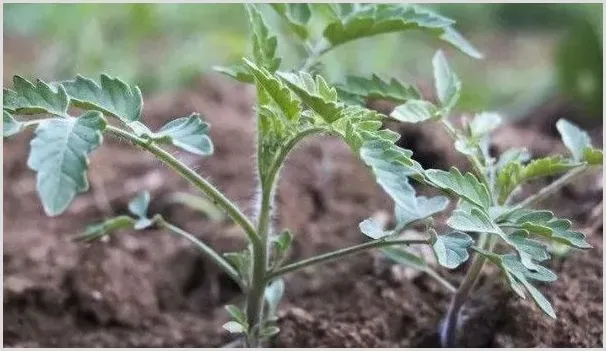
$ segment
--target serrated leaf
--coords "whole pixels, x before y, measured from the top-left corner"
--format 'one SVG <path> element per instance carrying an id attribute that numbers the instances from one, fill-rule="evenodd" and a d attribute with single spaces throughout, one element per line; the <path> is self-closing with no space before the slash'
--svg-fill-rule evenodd
<path id="1" fill-rule="evenodd" d="M 221 326 L 230 333 L 235 334 L 243 334 L 246 332 L 246 328 L 241 324 L 237 322 L 233 321 L 230 321 L 226 323 Z"/>
<path id="2" fill-rule="evenodd" d="M 32 114 L 47 113 L 59 116 L 66 116 L 68 105 L 68 98 L 65 89 L 60 86 L 55 89 L 39 79 L 34 84 L 19 76 L 14 76 L 13 81 L 13 90 L 7 89 L 3 89 L 3 109 L 16 114 Z"/>
<path id="3" fill-rule="evenodd" d="M 298 120 L 301 114 L 301 109 L 300 102 L 288 88 L 278 79 L 274 77 L 271 73 L 264 69 L 245 59 L 245 62 L 258 85 L 262 87 L 285 115 L 289 122 L 299 121 Z"/>
<path id="4" fill-rule="evenodd" d="M 255 5 L 251 4 L 245 4 L 252 31 L 253 56 L 255 63 L 259 66 L 264 68 L 273 73 L 279 68 L 281 62 L 280 58 L 276 57 L 277 43 L 277 36 L 270 34 L 269 29 L 261 13 Z"/>
<path id="5" fill-rule="evenodd" d="M 479 53 L 452 28 L 454 21 L 423 8 L 414 5 L 402 4 L 371 4 L 362 6 L 346 15 L 336 16 L 335 20 L 324 29 L 323 35 L 334 47 L 356 39 L 387 33 L 409 30 L 421 30 L 448 42 L 470 56 L 481 57 Z"/>
<path id="6" fill-rule="evenodd" d="M 469 258 L 469 254 L 467 250 L 473 243 L 473 239 L 467 234 L 460 232 L 454 232 L 443 235 L 437 235 L 432 231 L 432 248 L 437 258 L 439 264 L 447 268 L 453 269 L 457 267 Z"/>
<path id="7" fill-rule="evenodd" d="M 559 119 L 556 123 L 556 127 L 561 135 L 564 144 L 570 151 L 575 161 L 582 161 L 585 148 L 587 147 L 591 147 L 591 140 L 587 132 L 581 129 L 574 124 L 564 119 Z"/>
<path id="8" fill-rule="evenodd" d="M 238 307 L 234 305 L 226 305 L 225 308 L 226 310 L 229 314 L 234 320 L 235 321 L 244 326 L 246 326 L 246 317 L 244 312 Z"/>
<path id="9" fill-rule="evenodd" d="M 309 35 L 307 25 L 311 17 L 311 11 L 308 3 L 272 3 L 271 6 L 289 25 L 294 33 L 304 41 Z"/>
<path id="10" fill-rule="evenodd" d="M 336 89 L 328 86 L 326 82 L 321 76 L 317 75 L 315 80 L 307 72 L 299 72 L 299 74 L 278 72 L 278 74 L 299 97 L 305 105 L 306 105 L 329 123 L 333 122 L 341 117 L 341 113 L 342 103 L 338 102 L 338 98 Z"/>
<path id="11" fill-rule="evenodd" d="M 266 287 L 264 295 L 265 300 L 268 304 L 268 313 L 270 317 L 276 316 L 278 306 L 283 296 L 285 288 L 284 282 L 282 278 L 276 278 Z"/>
<path id="12" fill-rule="evenodd" d="M 533 160 L 527 165 L 522 167 L 520 171 L 520 176 L 524 181 L 533 179 L 534 178 L 551 176 L 565 172 L 578 166 L 578 164 L 572 164 L 558 156 L 550 156 L 544 158 Z"/>
<path id="13" fill-rule="evenodd" d="M 383 99 L 400 103 L 410 100 L 419 99 L 421 96 L 417 89 L 410 85 L 405 84 L 394 78 L 388 82 L 373 74 L 370 78 L 355 76 L 348 76 L 345 84 L 338 86 L 339 95 L 341 96 L 345 94 L 352 95 L 363 100 L 367 98 L 374 99 Z"/>
<path id="14" fill-rule="evenodd" d="M 586 147 L 583 151 L 583 160 L 585 161 L 590 165 L 602 165 L 603 163 L 603 152 L 602 150 L 590 147 Z"/>
<path id="15" fill-rule="evenodd" d="M 400 121 L 410 123 L 417 123 L 425 121 L 431 119 L 435 118 L 439 115 L 439 111 L 437 107 L 431 103 L 427 101 L 421 100 L 410 100 L 405 103 L 396 107 L 390 114 L 390 118 L 391 117 Z"/>
<path id="16" fill-rule="evenodd" d="M 507 235 L 507 243 L 515 247 L 519 254 L 521 262 L 526 268 L 533 270 L 539 269 L 539 266 L 534 261 L 540 262 L 550 258 L 546 247 L 541 243 L 535 240 L 528 239 L 528 232 L 524 230 L 519 230 Z"/>
<path id="17" fill-rule="evenodd" d="M 118 230 L 128 228 L 134 228 L 135 220 L 129 216 L 125 215 L 121 215 L 116 217 L 110 218 L 102 222 L 94 224 L 88 226 L 83 234 L 76 237 L 77 240 L 90 241 L 97 239 L 110 234 Z"/>
<path id="18" fill-rule="evenodd" d="M 136 121 L 139 119 L 143 105 L 143 101 L 140 89 L 134 85 L 129 85 L 117 78 L 113 78 L 103 73 L 100 77 L 100 85 L 91 79 L 79 75 L 73 80 L 60 83 L 65 89 L 70 99 L 70 103 L 77 107 L 90 110 L 96 110 L 108 114 L 118 118 L 125 123 Z"/>
<path id="19" fill-rule="evenodd" d="M 455 167 L 451 167 L 449 172 L 441 170 L 431 169 L 425 171 L 425 176 L 438 187 L 451 192 L 480 207 L 486 211 L 491 205 L 491 198 L 487 188 L 472 174 L 468 172 L 464 175 Z"/>
<path id="20" fill-rule="evenodd" d="M 472 206 L 468 211 L 460 209 L 454 210 L 450 217 L 446 222 L 448 226 L 456 230 L 464 232 L 477 232 L 481 233 L 483 232 L 497 234 L 503 236 L 504 234 L 498 225 L 496 225 L 486 213 Z"/>
<path id="21" fill-rule="evenodd" d="M 70 117 L 50 119 L 41 122 L 35 131 L 35 136 L 31 142 L 31 148 L 27 163 L 29 168 L 37 172 L 36 186 L 46 214 L 50 216 L 55 216 L 65 211 L 77 193 L 88 190 L 89 185 L 86 176 L 88 165 L 88 155 L 102 143 L 102 132 L 107 124 L 100 112 L 90 111 L 77 118 Z"/>
<path id="22" fill-rule="evenodd" d="M 158 132 L 154 133 L 154 139 L 158 139 L 166 141 L 186 151 L 202 156 L 213 154 L 213 144 L 208 134 L 209 134 L 210 125 L 201 119 L 199 114 L 195 113 L 187 117 L 178 118 L 169 122 L 161 128 Z"/>
<path id="23" fill-rule="evenodd" d="M 434 56 L 432 61 L 435 86 L 438 98 L 442 106 L 447 109 L 454 107 L 460 97 L 461 89 L 461 82 L 448 63 L 444 54 L 441 50 L 438 50 Z"/>
<path id="24" fill-rule="evenodd" d="M 371 217 L 360 222 L 359 227 L 360 231 L 365 235 L 373 239 L 378 239 L 393 234 L 390 232 L 384 231 L 382 226 L 376 219 Z"/>
<path id="25" fill-rule="evenodd" d="M 6 111 L 3 111 L 3 137 L 8 137 L 16 134 L 23 130 L 23 124 L 14 119 L 11 114 Z"/>
<path id="26" fill-rule="evenodd" d="M 526 210 L 517 218 L 509 216 L 508 221 L 518 224 L 521 228 L 533 233 L 540 235 L 549 239 L 582 249 L 591 248 L 592 246 L 586 242 L 584 234 L 570 230 L 571 224 L 569 220 L 555 218 L 552 212 L 548 211 L 538 211 Z"/>
<path id="27" fill-rule="evenodd" d="M 524 298 L 524 292 L 522 286 L 528 291 L 533 299 L 544 312 L 552 318 L 556 318 L 554 309 L 550 303 L 527 279 L 543 281 L 552 281 L 556 279 L 555 274 L 546 268 L 539 266 L 541 268 L 540 272 L 530 270 L 525 267 L 517 256 L 513 254 L 499 255 L 474 248 L 477 252 L 483 255 L 502 269 L 505 274 L 510 285 L 518 295 Z"/>
<path id="28" fill-rule="evenodd" d="M 228 76 L 241 82 L 246 83 L 254 83 L 254 78 L 243 65 L 233 65 L 231 66 L 212 66 L 213 70 L 217 72 Z"/>
<path id="29" fill-rule="evenodd" d="M 426 218 L 444 210 L 448 204 L 448 198 L 441 196 L 437 196 L 429 198 L 422 196 L 408 198 L 408 203 L 401 203 L 395 206 L 395 218 L 397 222 L 397 227 L 401 228 L 417 220 Z"/>

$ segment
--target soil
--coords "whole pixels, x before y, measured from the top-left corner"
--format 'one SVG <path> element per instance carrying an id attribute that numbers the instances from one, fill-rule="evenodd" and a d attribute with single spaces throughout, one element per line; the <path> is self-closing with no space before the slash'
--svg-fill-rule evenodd
<path id="1" fill-rule="evenodd" d="M 180 238 L 155 230 L 117 233 L 105 241 L 85 244 L 69 240 L 87 224 L 126 211 L 127 202 L 136 192 L 146 189 L 152 193 L 151 213 L 161 213 L 165 218 L 190 231 L 223 253 L 244 248 L 244 234 L 227 220 L 218 220 L 166 200 L 173 192 L 193 190 L 152 157 L 108 137 L 91 158 L 89 192 L 80 195 L 65 214 L 52 218 L 45 217 L 35 191 L 35 176 L 26 166 L 26 154 L 31 131 L 4 141 L 4 240 L 4 346 L 18 347 L 218 347 L 233 340 L 220 326 L 229 319 L 222 306 L 243 301 L 236 285 Z M 368 252 L 286 276 L 286 294 L 278 315 L 281 331 L 269 346 L 286 347 L 437 347 L 437 328 L 449 302 L 449 293 L 426 275 L 399 274 L 398 269 L 375 252 Z M 602 347 L 602 173 L 591 175 L 544 204 L 560 215 L 572 217 L 574 226 L 584 232 L 595 249 L 573 252 L 554 260 L 551 266 L 559 275 L 558 281 L 541 289 L 557 309 L 558 321 L 545 317 L 531 301 L 517 299 L 492 267 L 488 267 L 466 311 L 460 346 L 490 347 Z M 286 162 L 277 196 L 276 228 L 288 228 L 296 235 L 290 261 L 363 241 L 356 224 L 379 211 L 392 212 L 388 197 L 375 185 L 371 175 L 340 141 L 316 136 L 303 143 Z M 225 192 L 247 215 L 253 215 L 255 202 L 253 93 L 250 89 L 213 76 L 201 79 L 197 87 L 184 91 L 169 93 L 145 101 L 143 118 L 154 129 L 172 119 L 198 111 L 210 122 L 216 153 L 203 159 L 175 150 L 176 155 Z M 453 163 L 465 169 L 466 165 L 431 125 L 424 127 L 397 127 L 403 135 L 401 145 L 411 148 L 424 167 L 444 168 Z M 563 149 L 553 131 L 516 125 L 504 128 L 495 139 L 495 151 L 512 144 L 527 145 L 537 156 Z M 463 268 L 446 275 L 453 284 L 461 280 Z"/>

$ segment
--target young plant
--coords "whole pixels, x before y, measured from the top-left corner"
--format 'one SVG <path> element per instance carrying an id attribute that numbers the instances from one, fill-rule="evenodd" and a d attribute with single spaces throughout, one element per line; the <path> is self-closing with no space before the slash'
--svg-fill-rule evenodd
<path id="1" fill-rule="evenodd" d="M 35 126 L 27 165 L 36 172 L 38 194 L 47 215 L 53 216 L 63 213 L 77 194 L 87 190 L 88 155 L 101 145 L 104 134 L 115 137 L 150 153 L 190 183 L 242 228 L 248 239 L 248 246 L 242 251 L 220 254 L 191 234 L 165 220 L 160 214 L 148 214 L 149 194 L 144 191 L 129 203 L 130 215 L 122 215 L 88 227 L 81 239 L 95 240 L 121 228 L 140 230 L 156 226 L 189 240 L 238 284 L 246 297 L 244 306 L 229 305 L 225 308 L 232 318 L 223 328 L 244 337 L 246 346 L 257 347 L 279 331 L 276 312 L 285 289 L 283 275 L 300 269 L 374 248 L 381 248 L 387 256 L 424 270 L 455 294 L 443 328 L 444 345 L 453 345 L 459 312 L 487 260 L 498 265 L 515 292 L 523 297 L 526 290 L 547 314 L 555 316 L 549 303 L 529 281 L 553 281 L 555 274 L 539 264 L 549 257 L 546 247 L 530 235 L 580 248 L 589 248 L 581 233 L 570 230 L 570 222 L 555 218 L 551 212 L 533 210 L 529 207 L 558 189 L 590 166 L 601 164 L 601 151 L 592 147 L 586 133 L 566 121 L 559 122 L 558 127 L 573 157 L 549 157 L 528 162 L 530 155 L 523 149 L 506 151 L 496 161 L 488 152 L 489 134 L 501 120 L 496 114 L 481 113 L 461 129 L 456 129 L 447 118 L 461 92 L 461 84 L 440 51 L 433 59 L 439 105 L 424 100 L 415 88 L 394 79 L 351 77 L 344 82 L 330 84 L 320 75 L 311 75 L 309 71 L 321 72 L 319 61 L 323 54 L 343 44 L 364 37 L 412 29 L 419 30 L 450 44 L 472 57 L 481 58 L 480 53 L 453 29 L 454 21 L 417 6 L 396 4 L 363 5 L 353 4 L 273 4 L 273 8 L 298 40 L 297 44 L 306 52 L 300 68 L 294 71 L 280 70 L 281 60 L 277 55 L 277 38 L 271 31 L 257 5 L 245 5 L 252 29 L 252 57 L 233 67 L 217 69 L 235 78 L 255 85 L 257 94 L 256 119 L 257 123 L 256 158 L 260 198 L 254 218 L 249 218 L 219 190 L 163 148 L 170 145 L 201 156 L 212 155 L 213 145 L 209 137 L 209 125 L 197 114 L 174 119 L 157 131 L 151 131 L 140 119 L 143 100 L 139 88 L 103 74 L 98 82 L 79 76 L 74 80 L 48 84 L 38 80 L 34 84 L 15 76 L 13 90 L 3 90 L 3 136 L 8 137 Z M 396 227 L 387 231 L 371 218 L 360 223 L 360 230 L 372 240 L 291 263 L 285 263 L 294 234 L 287 230 L 276 230 L 272 222 L 276 186 L 284 160 L 305 137 L 319 134 L 331 135 L 343 140 L 374 174 L 377 182 L 395 202 Z M 405 122 L 439 121 L 455 140 L 455 147 L 469 158 L 476 174 L 462 173 L 454 167 L 448 171 L 424 169 L 412 157 L 412 152 L 397 146 L 398 134 L 381 126 L 388 117 Z M 469 258 L 470 247 L 476 253 L 461 286 L 454 287 L 405 248 L 411 245 L 431 245 L 440 264 L 448 268 L 456 268 Z M 444 196 L 417 196 L 411 180 L 443 191 L 458 198 L 457 207 L 447 222 L 452 231 L 438 234 L 431 217 L 446 209 L 449 199 Z M 564 172 L 560 179 L 522 202 L 511 204 L 516 190 L 528 180 Z M 366 98 L 381 98 L 403 104 L 386 116 L 361 106 Z M 428 234 L 423 237 L 403 237 L 399 234 L 412 223 L 425 220 Z M 313 34 L 310 19 L 312 15 L 326 18 L 322 33 Z M 84 110 L 78 117 L 68 114 L 69 106 Z M 500 253 L 495 250 L 498 239 L 510 250 Z M 39 119 L 29 119 L 29 115 L 44 115 Z"/>

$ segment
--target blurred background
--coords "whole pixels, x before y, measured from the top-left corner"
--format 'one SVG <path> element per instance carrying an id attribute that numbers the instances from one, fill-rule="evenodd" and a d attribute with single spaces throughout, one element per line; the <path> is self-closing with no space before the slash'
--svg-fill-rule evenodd
<path id="1" fill-rule="evenodd" d="M 92 76 L 105 72 L 138 84 L 147 95 L 189 86 L 203 73 L 212 72 L 212 66 L 234 64 L 249 52 L 248 24 L 242 4 L 5 4 L 4 9 L 4 84 L 9 85 L 13 74 L 54 80 L 71 78 L 77 73 Z M 602 119 L 602 4 L 426 4 L 431 8 L 457 21 L 457 28 L 487 57 L 481 61 L 473 60 L 447 47 L 447 53 L 464 84 L 461 110 L 498 110 L 511 118 L 523 118 L 540 106 L 556 101 L 573 105 L 584 118 L 600 123 Z M 349 73 L 367 74 L 376 73 L 384 77 L 397 77 L 404 81 L 431 84 L 431 58 L 436 49 L 445 45 L 418 33 L 408 32 L 375 37 L 350 43 L 328 54 L 324 59 L 328 74 L 336 82 Z M 262 6 L 273 28 L 282 37 L 278 48 L 284 60 L 283 67 L 293 67 L 301 60 L 297 48 L 289 44 L 287 28 L 268 6 Z M 312 22 L 316 32 L 322 29 L 322 19 Z"/>

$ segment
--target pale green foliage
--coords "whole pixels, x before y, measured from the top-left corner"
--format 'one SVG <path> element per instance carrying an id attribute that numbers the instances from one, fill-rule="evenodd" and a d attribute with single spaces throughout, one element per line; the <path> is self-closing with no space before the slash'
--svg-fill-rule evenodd
<path id="1" fill-rule="evenodd" d="M 424 172 L 427 178 L 437 187 L 455 194 L 484 210 L 487 210 L 491 204 L 491 197 L 486 185 L 482 184 L 473 174 L 467 172 L 464 176 L 456 167 L 451 167 L 449 172 L 431 169 Z"/>
<path id="2" fill-rule="evenodd" d="M 328 123 L 333 122 L 341 117 L 341 112 L 343 105 L 338 99 L 337 91 L 334 87 L 330 87 L 326 81 L 322 77 L 318 75 L 314 78 L 309 74 L 305 72 L 299 72 L 299 74 L 279 72 L 279 75 L 287 84 L 290 89 L 298 96 L 305 105 L 311 109 L 321 117 Z"/>
<path id="3" fill-rule="evenodd" d="M 368 218 L 359 223 L 359 227 L 360 231 L 365 235 L 372 239 L 378 239 L 387 236 L 391 235 L 393 233 L 384 231 L 380 223 L 378 223 L 376 219 L 372 218 Z"/>
<path id="4" fill-rule="evenodd" d="M 271 5 L 274 10 L 287 22 L 291 29 L 300 39 L 304 40 L 308 38 L 309 32 L 307 25 L 311 17 L 311 12 L 310 5 L 306 3 L 272 3 Z"/>
<path id="5" fill-rule="evenodd" d="M 417 123 L 422 122 L 439 117 L 439 109 L 434 105 L 430 102 L 422 100 L 408 100 L 405 104 L 398 106 L 394 109 L 390 115 L 393 118 L 403 122 L 413 123 Z"/>
<path id="6" fill-rule="evenodd" d="M 490 218 L 485 212 L 475 207 L 472 207 L 465 210 L 461 209 L 457 209 L 452 213 L 451 217 L 447 220 L 447 224 L 452 228 L 459 231 L 468 232 L 484 232 L 502 235 L 502 231 Z"/>
<path id="7" fill-rule="evenodd" d="M 432 233 L 431 242 L 432 248 L 436 256 L 439 263 L 443 266 L 452 269 L 457 267 L 469 258 L 469 254 L 467 250 L 473 243 L 473 239 L 467 234 L 460 232 L 453 232 L 442 235 L 437 235 L 434 231 L 429 231 Z"/>
<path id="8" fill-rule="evenodd" d="M 476 58 L 481 58 L 481 54 L 470 44 L 455 31 L 453 27 L 454 21 L 428 10 L 413 5 L 403 4 L 365 4 L 348 11 L 335 14 L 335 21 L 327 25 L 323 33 L 324 36 L 334 47 L 359 38 L 394 32 L 410 30 L 421 30 L 439 38 L 449 43 L 466 54 Z"/>
<path id="9" fill-rule="evenodd" d="M 428 197 L 422 196 L 409 197 L 407 201 L 403 201 L 395 206 L 395 218 L 397 222 L 397 227 L 403 227 L 415 221 L 429 217 L 444 210 L 448 204 L 448 199 L 443 196 Z"/>
<path id="10" fill-rule="evenodd" d="M 73 80 L 60 83 L 65 89 L 73 105 L 83 109 L 100 111 L 118 118 L 125 123 L 136 121 L 139 119 L 142 110 L 143 102 L 141 92 L 137 86 L 130 86 L 119 79 L 103 74 L 102 73 L 99 84 L 88 78 L 79 75 Z"/>
<path id="11" fill-rule="evenodd" d="M 3 90 L 3 109 L 9 112 L 19 114 L 34 114 L 47 113 L 59 116 L 65 116 L 67 112 L 68 102 L 68 98 L 65 89 L 61 86 L 54 89 L 41 80 L 37 80 L 34 84 L 19 76 L 14 76 L 13 80 L 14 90 L 6 89 Z"/>
<path id="12" fill-rule="evenodd" d="M 252 33 L 253 56 L 254 60 L 257 65 L 266 69 L 271 72 L 275 72 L 279 67 L 281 62 L 280 58 L 276 57 L 277 43 L 277 37 L 271 33 L 265 21 L 256 5 L 250 4 L 245 5 L 251 25 Z"/>
<path id="13" fill-rule="evenodd" d="M 188 117 L 182 117 L 171 121 L 162 127 L 159 131 L 155 133 L 153 138 L 160 141 L 164 141 L 189 152 L 202 156 L 213 154 L 213 143 L 208 135 L 210 127 L 208 123 L 202 121 L 199 114 L 194 113 Z"/>
<path id="14" fill-rule="evenodd" d="M 279 278 L 272 281 L 267 287 L 265 291 L 264 297 L 267 303 L 269 319 L 273 319 L 278 318 L 276 314 L 278 305 L 282 298 L 284 293 L 285 287 L 284 282 L 282 278 Z"/>
<path id="15" fill-rule="evenodd" d="M 602 164 L 602 154 L 601 150 L 595 149 L 592 147 L 591 140 L 587 132 L 581 129 L 574 124 L 564 119 L 560 119 L 556 124 L 556 127 L 561 135 L 563 142 L 570 151 L 574 161 L 585 161 L 591 164 Z"/>
<path id="16" fill-rule="evenodd" d="M 339 94 L 347 94 L 362 99 L 381 99 L 388 100 L 399 103 L 402 103 L 406 101 L 420 98 L 420 94 L 416 88 L 410 85 L 405 84 L 394 78 L 388 82 L 373 74 L 370 78 L 355 76 L 348 76 L 345 83 L 337 87 Z"/>
<path id="17" fill-rule="evenodd" d="M 153 221 L 149 218 L 147 214 L 150 198 L 149 192 L 145 191 L 139 194 L 128 203 L 128 208 L 131 213 L 137 217 L 137 221 L 134 225 L 134 228 L 140 230 L 148 227 L 153 224 Z"/>
<path id="18" fill-rule="evenodd" d="M 70 117 L 51 119 L 41 122 L 35 132 L 35 136 L 31 143 L 31 149 L 27 163 L 29 168 L 37 172 L 36 186 L 46 214 L 50 216 L 55 216 L 65 211 L 71 202 L 78 193 L 88 190 L 89 185 L 86 176 L 88 165 L 88 155 L 102 143 L 102 132 L 105 127 L 106 123 L 101 113 L 90 111 L 77 118 Z"/>
<path id="19" fill-rule="evenodd" d="M 23 128 L 23 124 L 15 120 L 9 112 L 5 111 L 3 111 L 3 137 L 8 137 L 16 134 L 20 132 Z"/>
<path id="20" fill-rule="evenodd" d="M 461 83 L 459 79 L 450 67 L 443 52 L 440 49 L 434 56 L 432 61 L 433 66 L 435 86 L 438 98 L 443 108 L 448 109 L 453 108 L 460 96 L 461 88 Z"/>

